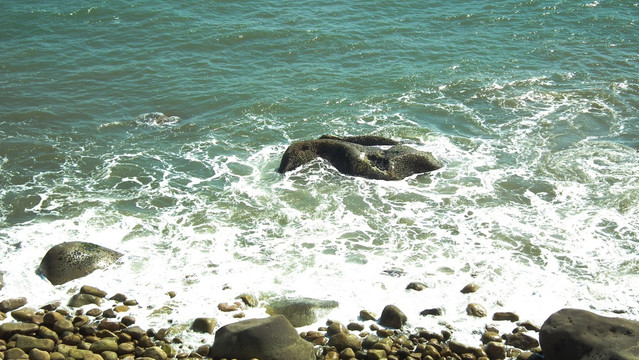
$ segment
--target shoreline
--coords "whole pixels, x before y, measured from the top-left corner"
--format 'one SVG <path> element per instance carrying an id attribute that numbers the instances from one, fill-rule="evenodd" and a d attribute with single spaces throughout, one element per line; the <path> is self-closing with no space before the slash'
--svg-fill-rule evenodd
<path id="1" fill-rule="evenodd" d="M 214 318 L 200 318 L 193 320 L 173 321 L 169 327 L 157 330 L 136 325 L 136 319 L 130 315 L 132 307 L 141 305 L 122 294 L 109 295 L 97 288 L 85 285 L 64 304 L 57 302 L 43 305 L 36 309 L 24 298 L 0 299 L 0 360 L 26 359 L 37 360 L 62 360 L 72 358 L 79 360 L 112 360 L 148 357 L 156 360 L 194 358 L 212 358 L 211 350 L 213 343 L 209 340 L 219 328 Z M 484 329 L 476 329 L 466 336 L 476 338 L 475 344 L 464 344 L 454 339 L 452 331 L 419 328 L 409 329 L 405 325 L 408 319 L 399 309 L 391 305 L 387 306 L 379 318 L 370 311 L 362 310 L 356 321 L 326 320 L 325 325 L 310 330 L 308 325 L 295 328 L 301 339 L 313 345 L 317 359 L 424 359 L 428 360 L 447 359 L 479 360 L 510 359 L 525 360 L 533 354 L 541 351 L 538 340 L 539 327 L 528 321 L 520 321 L 515 313 L 499 312 L 489 316 L 480 304 L 470 304 L 467 310 L 469 316 L 486 318 Z M 245 294 L 232 304 L 220 303 L 217 308 L 222 312 L 234 313 L 233 317 L 239 322 L 247 319 L 241 309 L 258 306 L 257 300 Z M 360 347 L 336 346 L 332 339 L 339 332 L 352 339 L 359 339 Z M 512 333 L 500 332 L 495 322 L 512 324 Z M 108 350 L 94 344 L 100 344 L 112 337 L 117 339 L 117 344 L 109 344 Z M 34 342 L 46 342 L 46 345 L 23 345 L 27 339 Z M 433 311 L 420 316 L 437 316 L 437 309 L 429 309 Z M 57 322 L 65 323 L 66 327 L 57 326 Z M 392 315 L 384 315 L 390 307 Z"/>

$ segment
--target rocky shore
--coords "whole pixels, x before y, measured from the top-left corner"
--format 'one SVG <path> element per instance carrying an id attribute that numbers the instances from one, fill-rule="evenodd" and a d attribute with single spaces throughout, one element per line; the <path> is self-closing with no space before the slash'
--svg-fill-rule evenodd
<path id="1" fill-rule="evenodd" d="M 244 359 L 258 358 L 253 354 L 261 354 L 259 360 L 282 359 L 372 359 L 421 359 L 428 360 L 449 359 L 466 360 L 527 359 L 540 350 L 538 338 L 539 327 L 526 321 L 520 322 L 515 313 L 494 313 L 484 328 L 477 331 L 477 345 L 472 346 L 452 340 L 450 331 L 432 331 L 428 329 L 403 329 L 408 317 L 393 305 L 386 306 L 379 317 L 367 310 L 361 311 L 356 322 L 342 323 L 338 320 L 327 320 L 326 325 L 315 330 L 298 333 L 284 314 L 274 314 L 264 319 L 242 320 L 216 329 L 216 319 L 204 318 L 189 320 L 189 324 L 172 324 L 176 328 L 144 329 L 137 325 L 134 317 L 129 315 L 131 308 L 142 306 L 122 293 L 109 296 L 97 287 L 83 286 L 77 294 L 71 296 L 67 304 L 56 303 L 32 305 L 24 298 L 0 299 L 0 360 L 28 359 L 33 360 L 101 360 L 134 359 L 163 360 L 172 358 L 183 359 Z M 257 299 L 245 294 L 238 296 L 237 303 L 217 305 L 220 311 L 229 312 L 236 311 L 238 319 L 244 315 L 238 308 L 257 306 Z M 179 335 L 184 332 L 215 334 L 215 343 L 187 343 Z M 513 330 L 509 333 L 499 333 L 496 327 L 489 325 L 490 321 L 512 322 Z M 469 316 L 487 316 L 481 305 L 471 304 L 467 309 Z M 421 315 L 428 316 L 437 315 L 437 309 L 428 309 Z"/>

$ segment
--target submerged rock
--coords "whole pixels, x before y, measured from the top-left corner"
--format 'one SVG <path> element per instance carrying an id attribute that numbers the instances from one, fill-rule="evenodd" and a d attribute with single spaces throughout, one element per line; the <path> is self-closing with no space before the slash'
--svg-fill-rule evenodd
<path id="1" fill-rule="evenodd" d="M 441 163 L 433 157 L 431 153 L 421 151 L 399 144 L 394 140 L 376 136 L 361 136 L 341 138 L 324 134 L 320 139 L 303 141 L 290 145 L 283 155 L 278 172 L 283 173 L 293 170 L 319 157 L 328 161 L 339 171 L 345 174 L 372 179 L 387 180 L 399 180 L 415 174 L 433 171 L 442 167 Z M 387 150 L 373 145 L 393 145 Z"/>
<path id="2" fill-rule="evenodd" d="M 335 301 L 314 299 L 310 298 L 282 298 L 271 301 L 266 308 L 266 312 L 270 315 L 283 315 L 290 321 L 293 326 L 297 327 L 310 325 L 318 321 L 319 317 L 323 316 L 329 311 L 339 306 L 339 303 Z"/>
<path id="3" fill-rule="evenodd" d="M 222 326 L 215 334 L 215 338 L 211 351 L 212 358 L 222 358 L 244 360 L 256 358 L 262 360 L 279 360 L 283 359 L 298 360 L 315 360 L 312 344 L 302 339 L 288 320 L 282 314 L 263 319 L 250 319 Z"/>
<path id="4" fill-rule="evenodd" d="M 103 269 L 109 266 L 119 259 L 123 255 L 115 251 L 95 244 L 83 242 L 66 242 L 54 246 L 45 254 L 37 271 L 36 272 L 45 277 L 54 285 L 59 285 L 75 279 L 83 277 L 98 269 Z"/>
<path id="5" fill-rule="evenodd" d="M 549 317 L 541 327 L 539 337 L 542 349 L 546 360 L 581 359 L 598 359 L 635 360 L 639 358 L 639 322 L 620 318 L 605 317 L 584 310 L 572 309 L 562 309 Z"/>

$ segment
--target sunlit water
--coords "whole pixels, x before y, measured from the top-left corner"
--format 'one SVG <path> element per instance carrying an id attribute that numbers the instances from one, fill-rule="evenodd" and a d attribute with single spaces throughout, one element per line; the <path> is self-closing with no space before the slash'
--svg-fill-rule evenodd
<path id="1" fill-rule="evenodd" d="M 466 304 L 476 301 L 492 312 L 512 311 L 540 325 L 551 313 L 563 307 L 580 307 L 608 315 L 624 310 L 624 317 L 638 319 L 639 227 L 639 82 L 638 5 L 632 1 L 571 2 L 509 1 L 499 4 L 478 1 L 435 4 L 417 1 L 335 2 L 135 2 L 68 2 L 58 5 L 11 1 L 2 3 L 0 82 L 0 247 L 5 284 L 0 297 L 26 296 L 32 306 L 65 299 L 85 283 L 112 293 L 123 292 L 141 304 L 130 311 L 141 325 L 157 328 L 187 323 L 197 316 L 212 316 L 222 325 L 236 320 L 216 307 L 247 291 L 265 303 L 278 296 L 302 296 L 339 301 L 340 307 L 325 316 L 349 322 L 364 308 L 379 313 L 386 304 L 395 304 L 408 315 L 410 327 L 451 328 L 459 339 L 478 342 L 473 334 L 491 320 L 466 316 Z M 326 135 L 372 134 L 389 137 L 433 154 L 446 165 L 441 170 L 391 183 L 344 176 L 319 160 L 285 175 L 276 173 L 282 153 L 292 142 Z M 34 273 L 47 249 L 63 241 L 90 241 L 126 254 L 119 265 L 55 287 Z M 481 285 L 478 293 L 462 295 L 460 289 L 470 281 Z M 430 286 L 421 293 L 404 289 L 413 280 Z M 422 317 L 420 310 L 442 307 L 442 317 Z M 245 310 L 247 317 L 267 316 L 263 307 Z M 154 112 L 176 117 L 157 122 Z"/>

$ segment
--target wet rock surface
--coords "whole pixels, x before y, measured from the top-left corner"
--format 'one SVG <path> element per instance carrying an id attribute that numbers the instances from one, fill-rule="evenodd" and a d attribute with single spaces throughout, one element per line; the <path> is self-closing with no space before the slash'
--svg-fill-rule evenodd
<path id="1" fill-rule="evenodd" d="M 284 173 L 295 169 L 318 158 L 322 158 L 328 161 L 340 172 L 349 175 L 381 180 L 400 180 L 412 175 L 436 170 L 444 166 L 430 153 L 417 150 L 399 143 L 391 139 L 370 135 L 341 138 L 336 136 L 324 135 L 318 139 L 302 141 L 290 145 L 283 155 L 278 171 Z M 392 145 L 387 149 L 378 147 Z"/>

